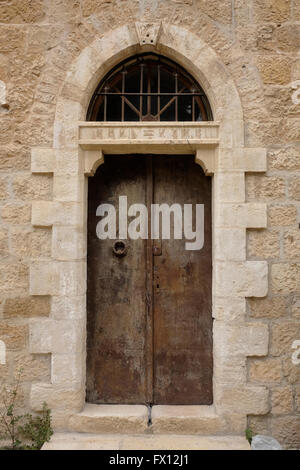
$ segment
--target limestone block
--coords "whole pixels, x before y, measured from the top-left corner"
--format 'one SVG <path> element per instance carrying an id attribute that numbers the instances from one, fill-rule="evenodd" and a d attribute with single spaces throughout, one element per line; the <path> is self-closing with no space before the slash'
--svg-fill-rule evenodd
<path id="1" fill-rule="evenodd" d="M 18 289 L 28 289 L 28 267 L 26 264 L 20 263 L 7 262 L 1 264 L 2 276 L 0 287 L 0 291 L 3 293 L 14 293 Z"/>
<path id="2" fill-rule="evenodd" d="M 246 178 L 248 199 L 251 200 L 272 201 L 284 201 L 286 197 L 286 186 L 285 179 L 281 177 L 276 176 L 254 175 L 248 175 Z"/>
<path id="3" fill-rule="evenodd" d="M 78 144 L 79 133 L 78 128 L 78 121 L 65 121 L 67 122 L 59 121 L 55 121 L 54 125 L 53 148 L 61 150 L 73 149 L 77 148 Z"/>
<path id="4" fill-rule="evenodd" d="M 63 175 L 66 179 L 70 175 L 78 175 L 79 173 L 83 174 L 83 171 L 80 165 L 81 165 L 78 148 L 72 149 L 55 149 L 55 158 L 56 164 L 55 171 L 57 175 Z"/>
<path id="5" fill-rule="evenodd" d="M 113 433 L 117 432 L 123 434 L 143 432 L 147 431 L 148 413 L 147 407 L 143 405 L 99 405 L 87 404 L 81 414 L 73 415 L 69 421 L 69 430 L 73 431 L 93 433 Z"/>
<path id="6" fill-rule="evenodd" d="M 53 149 L 49 148 L 33 148 L 31 152 L 31 173 L 53 173 L 55 166 L 55 153 Z"/>
<path id="7" fill-rule="evenodd" d="M 46 319 L 42 320 L 38 319 L 30 322 L 29 346 L 30 353 L 44 353 L 44 354 L 52 352 L 52 347 L 53 337 L 52 327 L 53 321 L 50 319 Z"/>
<path id="8" fill-rule="evenodd" d="M 52 257 L 57 260 L 75 260 L 84 259 L 86 255 L 86 237 L 83 232 L 83 231 L 76 228 L 65 227 L 59 226 L 53 226 L 52 243 Z"/>
<path id="9" fill-rule="evenodd" d="M 71 83 L 84 90 L 87 85 L 89 81 L 91 76 L 95 73 L 98 67 L 98 60 L 95 60 L 95 51 L 90 48 L 85 48 L 80 54 L 75 63 L 72 67 L 67 74 L 67 82 Z"/>
<path id="10" fill-rule="evenodd" d="M 282 367 L 281 360 L 272 358 L 265 358 L 267 359 L 254 361 L 250 363 L 249 378 L 251 382 L 256 382 L 264 384 L 269 383 L 280 383 L 282 379 Z"/>
<path id="11" fill-rule="evenodd" d="M 287 314 L 287 309 L 286 302 L 284 297 L 278 297 L 270 298 L 262 298 L 258 299 L 254 298 L 252 299 L 248 299 L 249 313 L 252 318 L 268 318 L 272 319 L 281 317 Z"/>
<path id="12" fill-rule="evenodd" d="M 295 200 L 296 201 L 300 201 L 300 179 L 299 177 L 297 178 L 292 178 L 289 182 L 288 190 L 290 198 Z"/>
<path id="13" fill-rule="evenodd" d="M 61 97 L 59 97 L 57 101 L 56 108 L 56 120 L 63 122 L 70 121 L 79 121 L 81 117 L 81 105 L 79 102 L 68 99 Z"/>
<path id="14" fill-rule="evenodd" d="M 244 168 L 245 172 L 265 172 L 267 169 L 267 153 L 265 148 L 244 148 L 243 153 Z"/>
<path id="15" fill-rule="evenodd" d="M 221 171 L 228 170 L 233 170 L 247 172 L 265 172 L 267 169 L 267 162 L 266 149 L 262 148 L 238 148 L 233 150 L 231 149 L 220 149 L 219 154 L 219 168 Z"/>
<path id="16" fill-rule="evenodd" d="M 51 227 L 53 224 L 65 226 L 82 226 L 84 221 L 84 216 L 85 212 L 83 203 L 58 201 L 34 201 L 32 204 L 32 225 L 42 227 Z"/>
<path id="17" fill-rule="evenodd" d="M 26 342 L 28 331 L 28 327 L 24 325 L 19 325 L 7 322 L 8 321 L 0 321 L 0 340 L 4 341 L 7 349 L 10 350 L 22 349 L 26 346 Z"/>
<path id="18" fill-rule="evenodd" d="M 17 374 L 20 369 L 22 369 L 22 381 L 27 382 L 39 381 L 46 382 L 50 382 L 50 355 L 33 355 L 27 354 L 23 351 L 17 353 L 14 358 L 14 374 Z"/>
<path id="19" fill-rule="evenodd" d="M 271 271 L 271 275 L 272 289 L 274 293 L 279 294 L 287 294 L 300 291 L 300 263 L 290 263 L 292 264 L 284 263 L 277 263 L 272 265 Z"/>
<path id="20" fill-rule="evenodd" d="M 274 206 L 270 206 L 268 210 L 268 226 L 273 226 L 280 227 L 294 225 L 297 223 L 297 210 L 296 206 L 292 205 L 276 205 Z"/>
<path id="21" fill-rule="evenodd" d="M 164 406 L 156 405 L 152 407 L 152 426 L 151 428 L 154 433 L 170 434 L 190 434 L 213 435 L 228 431 L 228 425 L 224 416 L 218 416 L 215 411 L 214 406 Z"/>
<path id="22" fill-rule="evenodd" d="M 13 192 L 16 198 L 22 200 L 46 200 L 51 199 L 52 195 L 52 175 L 39 174 L 39 175 L 18 174 L 13 177 L 12 182 L 12 186 Z"/>
<path id="23" fill-rule="evenodd" d="M 243 172 L 234 173 L 230 172 L 226 173 L 217 172 L 215 175 L 214 180 L 215 196 L 219 202 L 234 202 L 243 203 L 245 200 L 245 178 Z"/>
<path id="24" fill-rule="evenodd" d="M 275 55 L 270 55 L 268 56 L 259 56 L 257 61 L 257 65 L 258 69 L 261 74 L 262 79 L 265 84 L 276 84 L 283 85 L 288 84 L 291 80 L 291 60 L 287 57 Z"/>
<path id="25" fill-rule="evenodd" d="M 41 320 L 33 319 L 30 322 L 29 348 L 31 353 L 50 353 L 65 354 L 78 353 L 83 351 L 85 346 L 85 325 L 83 320 L 63 320 L 45 319 Z"/>
<path id="26" fill-rule="evenodd" d="M 84 203 L 70 202 L 65 202 L 61 201 L 59 202 L 55 202 L 55 208 L 56 208 L 54 220 L 54 225 L 66 226 L 70 226 L 80 228 L 82 229 L 86 219 L 85 208 Z"/>
<path id="27" fill-rule="evenodd" d="M 244 297 L 239 298 L 237 297 L 224 297 L 214 296 L 213 303 L 213 314 L 214 318 L 218 320 L 222 320 L 227 322 L 239 320 L 243 320 L 245 316 L 246 310 L 246 302 Z"/>
<path id="28" fill-rule="evenodd" d="M 45 317 L 49 316 L 50 310 L 50 297 L 46 296 L 46 297 L 40 296 L 42 297 L 22 297 L 10 298 L 5 301 L 3 309 L 3 314 L 4 318 L 9 318 L 20 317 L 24 318 L 33 317 Z"/>
<path id="29" fill-rule="evenodd" d="M 10 203 L 5 205 L 1 208 L 1 216 L 3 221 L 12 225 L 25 224 L 30 223 L 31 208 L 31 204 L 25 203 L 27 204 L 19 204 Z"/>
<path id="30" fill-rule="evenodd" d="M 79 319 L 84 319 L 86 314 L 86 299 L 85 294 L 81 296 L 73 296 L 75 297 L 67 296 L 53 296 L 51 306 L 51 316 L 56 319 L 64 319 L 68 320 Z"/>
<path id="31" fill-rule="evenodd" d="M 86 289 L 86 267 L 84 262 L 51 262 L 47 263 L 35 263 L 30 268 L 30 295 L 80 295 L 85 293 Z"/>
<path id="32" fill-rule="evenodd" d="M 261 261 L 248 261 L 243 263 L 233 262 L 216 262 L 215 269 L 215 288 L 220 296 L 228 296 L 263 297 L 267 295 L 268 289 L 268 267 L 266 262 Z"/>
<path id="33" fill-rule="evenodd" d="M 296 320 L 288 321 L 283 321 L 275 323 L 272 327 L 271 353 L 274 356 L 280 356 L 286 354 L 290 356 L 290 360 L 291 362 L 292 350 L 292 345 L 294 341 L 300 339 L 300 323 Z"/>
<path id="34" fill-rule="evenodd" d="M 268 152 L 268 157 L 269 165 L 271 169 L 284 170 L 300 170 L 300 163 L 299 161 L 300 157 L 300 153 L 298 145 L 289 145 L 288 147 L 284 147 L 279 149 L 273 149 Z"/>
<path id="35" fill-rule="evenodd" d="M 85 180 L 83 176 L 82 177 L 69 175 L 68 176 L 64 175 L 55 175 L 53 182 L 53 196 L 55 201 L 78 202 L 83 201 L 85 188 L 84 184 Z"/>
<path id="36" fill-rule="evenodd" d="M 80 384 L 82 388 L 85 381 L 85 355 L 81 353 L 79 354 L 52 354 L 51 361 L 51 381 L 54 385 L 63 386 L 79 386 Z"/>
<path id="37" fill-rule="evenodd" d="M 256 203 L 234 204 L 225 203 L 216 205 L 215 216 L 216 220 L 215 225 L 216 227 L 245 228 L 265 228 L 267 225 L 267 210 L 265 204 Z"/>
<path id="38" fill-rule="evenodd" d="M 271 389 L 271 402 L 272 414 L 288 414 L 293 412 L 293 389 L 289 386 L 282 386 Z"/>
<path id="39" fill-rule="evenodd" d="M 223 348 L 219 348 L 220 354 L 214 353 L 214 377 L 216 377 L 219 385 L 220 384 L 230 385 L 235 384 L 246 384 L 247 380 L 247 358 L 241 354 L 232 355 L 230 349 L 229 351 L 221 350 Z"/>
<path id="40" fill-rule="evenodd" d="M 290 10 L 291 4 L 290 0 L 270 0 L 267 2 L 264 0 L 255 0 L 253 7 L 253 13 L 255 22 L 263 23 L 268 22 L 280 22 L 288 20 L 290 15 Z"/>
<path id="41" fill-rule="evenodd" d="M 300 232 L 299 228 L 295 229 L 291 229 L 285 232 L 283 237 L 284 243 L 284 255 L 286 259 L 290 259 L 294 260 L 298 258 L 299 260 L 300 258 Z"/>
<path id="42" fill-rule="evenodd" d="M 33 226 L 49 227 L 53 225 L 56 210 L 55 205 L 52 201 L 34 201 L 32 204 L 32 216 L 31 221 Z"/>
<path id="43" fill-rule="evenodd" d="M 213 328 L 214 333 L 214 352 L 219 358 L 227 355 L 236 356 L 242 355 L 249 356 L 265 356 L 268 352 L 268 343 L 269 337 L 268 326 L 263 323 L 248 323 L 241 325 L 230 323 L 228 324 L 222 321 L 215 320 Z"/>
<path id="44" fill-rule="evenodd" d="M 248 255 L 252 257 L 258 257 L 266 259 L 273 258 L 280 258 L 280 235 L 279 231 L 275 230 L 263 230 L 261 231 L 249 231 L 248 236 Z"/>
<path id="45" fill-rule="evenodd" d="M 263 386 L 240 386 L 236 387 L 227 385 L 222 385 L 216 384 L 215 389 L 215 403 L 217 412 L 224 412 L 242 413 L 256 415 L 267 414 L 269 410 L 269 392 L 267 388 Z"/>
<path id="46" fill-rule="evenodd" d="M 225 261 L 246 261 L 246 233 L 244 228 L 219 228 L 215 230 L 215 259 Z"/>
<path id="47" fill-rule="evenodd" d="M 233 149 L 231 150 L 238 149 L 244 146 L 244 122 L 240 119 L 233 120 L 225 119 L 220 127 L 220 135 L 219 133 L 220 141 L 220 150 L 227 149 Z M 223 90 L 224 85 L 223 83 L 222 88 Z"/>
<path id="48" fill-rule="evenodd" d="M 58 387 L 48 383 L 37 383 L 31 385 L 30 400 L 30 404 L 31 408 L 35 411 L 41 411 L 43 406 L 43 402 L 46 402 L 50 409 L 63 409 L 63 410 L 75 412 L 80 410 L 84 402 L 84 395 L 83 391 L 79 388 Z"/>

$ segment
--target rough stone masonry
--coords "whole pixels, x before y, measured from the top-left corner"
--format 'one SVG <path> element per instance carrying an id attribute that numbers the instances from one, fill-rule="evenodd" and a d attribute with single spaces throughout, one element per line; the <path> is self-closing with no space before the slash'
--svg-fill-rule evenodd
<path id="1" fill-rule="evenodd" d="M 65 82 L 74 62 L 98 38 L 104 38 L 111 32 L 136 22 L 163 22 L 166 31 L 169 26 L 181 28 L 200 40 L 215 53 L 224 71 L 234 83 L 242 106 L 245 146 L 250 149 L 265 148 L 267 155 L 267 172 L 252 171 L 246 172 L 246 204 L 266 204 L 267 220 L 264 228 L 247 228 L 246 262 L 266 262 L 268 266 L 268 290 L 262 297 L 246 296 L 244 319 L 248 324 L 261 325 L 268 343 L 264 351 L 248 354 L 242 351 L 244 329 L 236 324 L 236 310 L 242 305 L 237 298 L 234 305 L 220 302 L 214 306 L 220 319 L 226 309 L 225 329 L 215 335 L 215 339 L 230 337 L 234 345 L 234 356 L 231 365 L 225 364 L 226 371 L 235 381 L 234 368 L 244 354 L 245 389 L 233 392 L 231 387 L 218 398 L 230 412 L 238 401 L 249 422 L 241 424 L 240 433 L 247 426 L 257 434 L 273 435 L 286 449 L 300 448 L 300 364 L 292 360 L 293 346 L 300 337 L 300 107 L 298 91 L 300 87 L 300 0 L 158 0 L 154 2 L 131 0 L 5 0 L 0 2 L 0 322 L 0 340 L 5 346 L 5 361 L 0 359 L 0 387 L 11 383 L 19 368 L 23 368 L 19 407 L 21 411 L 36 409 L 36 403 L 45 399 L 53 410 L 53 422 L 57 429 L 67 429 L 65 410 L 77 403 L 79 413 L 84 392 L 77 381 L 71 391 L 66 380 L 55 381 L 69 367 L 64 343 L 61 350 L 50 344 L 51 320 L 68 322 L 70 337 L 82 319 L 64 316 L 65 306 L 57 293 L 39 290 L 40 294 L 31 295 L 29 274 L 31 266 L 37 264 L 51 267 L 53 260 L 53 244 L 57 237 L 66 242 L 67 232 L 55 231 L 52 223 L 32 223 L 32 207 L 38 203 L 45 221 L 49 205 L 57 196 L 62 178 L 72 182 L 72 167 L 60 178 L 53 179 L 53 170 L 32 172 L 31 159 L 33 149 L 40 148 L 51 154 L 58 131 L 54 124 L 59 97 L 78 102 L 85 100 L 79 85 L 69 86 Z M 49 339 L 40 347 L 30 346 L 31 324 L 43 320 Z M 78 347 L 73 367 L 85 360 L 84 352 Z M 226 290 L 234 280 L 234 269 L 227 271 Z M 64 119 L 75 120 L 71 111 Z M 53 383 L 55 393 L 47 394 Z M 72 150 L 65 148 L 65 159 Z M 177 36 L 178 44 L 185 39 Z M 262 390 L 264 403 L 260 406 Z M 55 271 L 50 281 L 54 283 Z M 57 311 L 62 312 L 58 320 Z"/>

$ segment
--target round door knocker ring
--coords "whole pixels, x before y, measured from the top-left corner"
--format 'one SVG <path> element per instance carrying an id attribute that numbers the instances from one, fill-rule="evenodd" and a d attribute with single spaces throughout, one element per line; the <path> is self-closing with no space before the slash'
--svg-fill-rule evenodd
<path id="1" fill-rule="evenodd" d="M 127 253 L 128 248 L 127 247 L 124 241 L 120 240 L 118 240 L 114 243 L 113 248 L 113 253 L 118 257 L 124 257 Z"/>

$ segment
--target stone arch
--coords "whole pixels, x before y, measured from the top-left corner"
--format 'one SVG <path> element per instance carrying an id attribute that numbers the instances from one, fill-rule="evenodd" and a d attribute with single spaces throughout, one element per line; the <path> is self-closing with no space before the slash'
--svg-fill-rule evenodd
<path id="1" fill-rule="evenodd" d="M 222 121 L 226 115 L 227 121 L 234 121 L 235 131 L 239 133 L 243 132 L 243 113 L 240 98 L 232 78 L 214 50 L 199 37 L 180 26 L 176 25 L 162 26 L 156 46 L 140 46 L 134 24 L 120 27 L 97 39 L 83 50 L 73 63 L 67 73 L 65 82 L 58 98 L 55 121 L 60 123 L 63 116 L 68 115 L 68 111 L 64 108 L 63 101 L 68 98 L 66 105 L 70 107 L 72 102 L 80 104 L 73 107 L 77 109 L 76 116 L 78 120 L 85 120 L 86 111 L 91 98 L 96 87 L 103 77 L 118 63 L 134 54 L 154 50 L 172 59 L 191 73 L 202 87 L 211 105 L 215 121 Z M 72 88 L 74 92 L 72 98 Z"/>

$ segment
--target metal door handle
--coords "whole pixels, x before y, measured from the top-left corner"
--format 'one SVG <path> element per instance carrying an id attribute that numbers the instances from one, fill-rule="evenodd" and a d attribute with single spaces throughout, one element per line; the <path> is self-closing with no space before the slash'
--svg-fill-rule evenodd
<path id="1" fill-rule="evenodd" d="M 128 248 L 123 240 L 116 240 L 113 246 L 113 253 L 118 257 L 122 257 L 126 255 L 127 253 Z"/>

